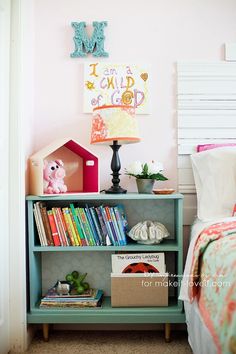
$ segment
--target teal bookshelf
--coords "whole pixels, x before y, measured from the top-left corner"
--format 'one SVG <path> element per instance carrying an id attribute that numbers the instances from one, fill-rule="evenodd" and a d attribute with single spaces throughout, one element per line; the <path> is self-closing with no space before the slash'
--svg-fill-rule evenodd
<path id="1" fill-rule="evenodd" d="M 111 303 L 109 295 L 105 297 L 101 308 L 73 309 L 39 309 L 39 302 L 42 295 L 42 264 L 44 259 L 52 253 L 58 257 L 65 252 L 70 252 L 71 257 L 75 257 L 78 253 L 91 254 L 87 252 L 108 252 L 113 253 L 122 251 L 129 252 L 165 252 L 167 261 L 167 272 L 181 276 L 183 269 L 183 197 L 181 194 L 159 195 L 131 193 L 122 195 L 95 194 L 85 195 L 84 194 L 37 197 L 38 196 L 26 196 L 28 221 L 28 279 L 29 299 L 27 319 L 28 323 L 32 323 L 43 324 L 44 339 L 48 340 L 48 325 L 55 323 L 101 323 L 105 324 L 146 323 L 165 323 L 165 337 L 167 341 L 170 339 L 170 323 L 183 323 L 185 320 L 182 301 L 178 300 L 179 290 L 179 282 L 175 289 L 169 289 L 169 305 L 166 307 L 151 307 L 115 308 L 111 307 Z M 33 204 L 38 201 L 44 201 L 49 208 L 55 206 L 59 207 L 69 206 L 70 202 L 83 206 L 86 204 L 93 205 L 99 205 L 104 204 L 113 206 L 120 202 L 124 205 L 130 228 L 138 222 L 147 219 L 159 221 L 164 224 L 170 232 L 170 236 L 158 245 L 144 245 L 135 243 L 131 240 L 126 246 L 78 246 L 58 247 L 40 246 L 39 239 L 33 215 Z M 173 280 L 181 280 L 177 278 Z"/>

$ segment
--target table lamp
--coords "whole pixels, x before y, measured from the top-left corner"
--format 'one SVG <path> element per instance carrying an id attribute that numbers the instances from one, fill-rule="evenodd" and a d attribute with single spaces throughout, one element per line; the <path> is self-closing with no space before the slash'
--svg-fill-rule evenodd
<path id="1" fill-rule="evenodd" d="M 119 180 L 121 164 L 118 151 L 122 144 L 135 143 L 140 141 L 134 107 L 125 105 L 108 105 L 94 108 L 93 113 L 91 140 L 91 144 L 109 144 L 113 151 L 113 154 L 111 162 L 112 177 L 112 186 L 104 192 L 111 194 L 119 194 L 128 192 L 119 185 L 120 179 Z"/>

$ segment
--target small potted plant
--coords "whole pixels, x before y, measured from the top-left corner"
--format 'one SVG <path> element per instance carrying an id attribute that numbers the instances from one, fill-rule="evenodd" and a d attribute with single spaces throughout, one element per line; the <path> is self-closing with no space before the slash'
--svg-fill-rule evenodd
<path id="1" fill-rule="evenodd" d="M 155 181 L 164 181 L 168 179 L 161 172 L 163 169 L 162 163 L 158 162 L 154 162 L 154 161 L 142 163 L 140 161 L 136 161 L 131 164 L 128 167 L 125 172 L 125 174 L 136 178 L 137 187 L 139 193 L 143 193 L 147 194 L 152 193 L 153 187 Z"/>

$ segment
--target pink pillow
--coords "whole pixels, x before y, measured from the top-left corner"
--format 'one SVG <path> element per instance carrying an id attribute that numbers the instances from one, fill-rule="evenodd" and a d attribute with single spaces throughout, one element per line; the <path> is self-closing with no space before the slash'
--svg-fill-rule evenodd
<path id="1" fill-rule="evenodd" d="M 236 143 L 223 143 L 221 144 L 210 144 L 198 145 L 197 148 L 197 152 L 200 152 L 216 148 L 223 147 L 232 146 L 236 146 Z"/>

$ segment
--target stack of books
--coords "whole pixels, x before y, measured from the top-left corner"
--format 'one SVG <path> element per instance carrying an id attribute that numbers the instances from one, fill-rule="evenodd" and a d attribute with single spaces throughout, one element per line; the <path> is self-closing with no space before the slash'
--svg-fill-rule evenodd
<path id="1" fill-rule="evenodd" d="M 107 245 L 122 246 L 127 244 L 126 234 L 128 230 L 128 224 L 123 205 L 120 204 L 113 207 L 109 206 L 75 207 L 73 203 L 68 207 L 61 208 L 57 207 L 48 210 L 46 204 L 42 202 L 36 202 L 34 205 L 34 215 L 41 246 L 92 246 Z"/>
<path id="2" fill-rule="evenodd" d="M 40 308 L 45 308 L 49 309 L 56 308 L 74 308 L 101 307 L 103 295 L 103 291 L 98 289 L 91 289 L 85 293 L 80 295 L 76 294 L 62 295 L 58 295 L 55 286 L 54 288 L 49 289 L 47 293 L 41 300 L 40 304 Z"/>

